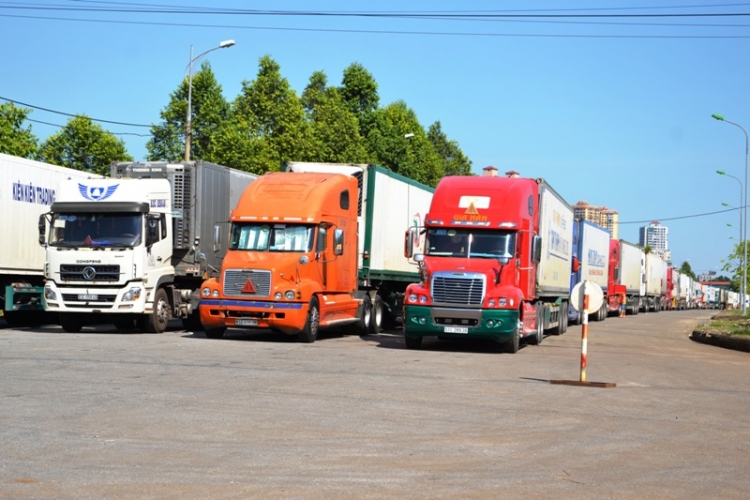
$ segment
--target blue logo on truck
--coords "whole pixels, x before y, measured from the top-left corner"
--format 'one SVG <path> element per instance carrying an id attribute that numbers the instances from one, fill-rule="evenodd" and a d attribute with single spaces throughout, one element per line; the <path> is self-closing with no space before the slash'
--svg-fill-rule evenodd
<path id="1" fill-rule="evenodd" d="M 81 195 L 86 199 L 92 201 L 101 201 L 106 199 L 110 197 L 116 190 L 119 184 L 107 187 L 89 186 L 84 185 L 79 183 L 78 185 Z"/>

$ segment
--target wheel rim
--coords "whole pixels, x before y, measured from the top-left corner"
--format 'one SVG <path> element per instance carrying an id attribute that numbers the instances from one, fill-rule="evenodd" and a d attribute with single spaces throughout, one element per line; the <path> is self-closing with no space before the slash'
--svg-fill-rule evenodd
<path id="1" fill-rule="evenodd" d="M 374 320 L 376 325 L 381 325 L 382 323 L 382 308 L 379 302 L 376 301 L 374 308 L 373 316 L 373 320 Z"/>
<path id="2" fill-rule="evenodd" d="M 310 332 L 313 337 L 317 337 L 319 322 L 319 312 L 317 306 L 313 305 L 310 309 L 310 319 L 309 317 L 310 324 Z"/>
<path id="3" fill-rule="evenodd" d="M 166 324 L 168 321 L 167 306 L 164 300 L 159 300 L 157 304 L 156 317 L 159 324 Z"/>

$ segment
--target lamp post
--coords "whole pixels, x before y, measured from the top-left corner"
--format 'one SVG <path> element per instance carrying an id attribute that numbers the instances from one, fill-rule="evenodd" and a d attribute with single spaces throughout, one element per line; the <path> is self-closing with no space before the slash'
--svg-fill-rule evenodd
<path id="1" fill-rule="evenodd" d="M 722 170 L 716 170 L 717 174 L 732 178 L 738 182 L 740 189 L 740 206 L 736 207 L 739 213 L 740 218 L 739 225 L 739 244 L 742 245 L 742 241 L 744 241 L 745 237 L 743 233 L 743 215 L 742 206 L 744 206 L 743 199 L 743 186 L 742 182 L 739 178 L 727 173 Z M 746 257 L 739 260 L 743 263 L 742 268 L 743 266 L 742 280 L 740 284 L 740 294 L 744 297 L 746 293 L 746 265 L 743 264 L 746 262 Z M 724 202 L 721 205 L 735 208 Z M 727 226 L 735 227 L 728 223 Z"/>
<path id="2" fill-rule="evenodd" d="M 235 40 L 226 40 L 219 43 L 219 45 L 203 52 L 193 58 L 193 44 L 190 48 L 190 60 L 188 66 L 189 81 L 188 90 L 188 102 L 186 122 L 185 143 L 185 154 L 184 158 L 185 162 L 190 161 L 190 156 L 192 133 L 192 91 L 193 69 L 195 63 L 201 58 L 210 52 L 235 45 Z"/>
<path id="3" fill-rule="evenodd" d="M 743 214 L 742 224 L 744 224 L 741 233 L 741 237 L 747 237 L 747 205 L 748 161 L 748 152 L 750 148 L 750 141 L 746 130 L 740 125 L 734 122 L 725 119 L 723 115 L 715 114 L 711 114 L 714 119 L 728 123 L 737 127 L 743 131 L 746 140 L 745 161 L 745 170 L 744 193 L 743 202 L 741 206 Z M 747 245 L 744 238 L 741 243 L 743 247 L 743 257 L 742 261 L 743 271 L 743 285 L 741 288 L 742 292 L 742 314 L 745 315 L 747 308 L 745 292 L 747 287 Z"/>

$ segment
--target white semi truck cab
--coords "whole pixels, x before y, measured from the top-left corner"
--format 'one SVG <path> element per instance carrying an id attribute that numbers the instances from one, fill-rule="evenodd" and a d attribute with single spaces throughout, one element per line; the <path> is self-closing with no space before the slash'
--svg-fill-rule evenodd
<path id="1" fill-rule="evenodd" d="M 186 328 L 200 329 L 198 287 L 211 268 L 219 268 L 221 255 L 213 252 L 211 234 L 215 223 L 228 220 L 230 208 L 255 175 L 204 162 L 180 163 L 123 163 L 113 164 L 110 178 L 64 181 L 49 212 L 39 219 L 40 243 L 46 247 L 45 290 L 46 310 L 58 312 L 63 330 L 76 333 L 87 323 L 112 323 L 119 329 L 161 333 L 171 318 L 182 318 Z"/>

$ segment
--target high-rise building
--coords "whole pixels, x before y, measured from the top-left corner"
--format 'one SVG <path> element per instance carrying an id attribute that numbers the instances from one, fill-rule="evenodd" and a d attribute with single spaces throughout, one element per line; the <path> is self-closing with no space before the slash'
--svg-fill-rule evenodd
<path id="1" fill-rule="evenodd" d="M 661 256 L 666 260 L 672 260 L 668 246 L 668 229 L 666 226 L 662 226 L 658 221 L 653 221 L 647 226 L 639 227 L 639 244 L 644 247 L 647 245 L 651 247 L 653 252 Z"/>
<path id="2" fill-rule="evenodd" d="M 574 209 L 574 218 L 580 220 L 587 220 L 596 224 L 608 230 L 612 239 L 618 239 L 619 225 L 619 215 L 617 211 L 609 209 L 605 206 L 594 206 L 590 205 L 585 201 L 580 201 L 571 207 Z"/>

